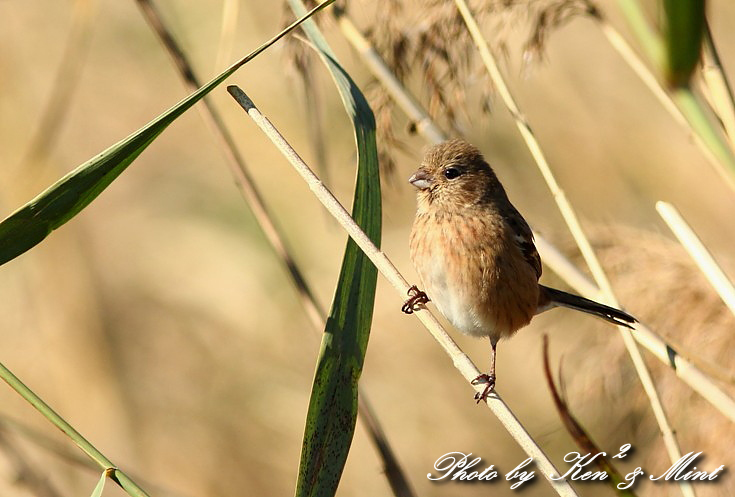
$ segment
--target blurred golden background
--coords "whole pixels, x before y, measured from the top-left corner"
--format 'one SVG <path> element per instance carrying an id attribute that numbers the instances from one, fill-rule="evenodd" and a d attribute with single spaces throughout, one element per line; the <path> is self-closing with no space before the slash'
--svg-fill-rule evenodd
<path id="1" fill-rule="evenodd" d="M 194 109 L 171 126 L 94 203 L 40 245 L 0 269 L 1 361 L 153 496 L 289 495 L 293 492 L 312 377 L 319 344 L 286 276 L 234 185 L 221 151 Z M 735 321 L 657 216 L 653 203 L 665 199 L 678 207 L 729 274 L 735 276 L 733 257 L 735 195 L 676 122 L 667 114 L 589 20 L 576 18 L 549 36 L 542 58 L 524 66 L 522 49 L 532 21 L 517 15 L 504 20 L 508 45 L 503 70 L 559 181 L 598 248 L 623 305 L 662 335 L 676 337 L 691 353 L 732 370 Z M 76 2 L 1 2 L 0 15 L 0 209 L 3 218 L 73 168 L 137 129 L 186 95 L 172 64 L 133 2 L 80 0 Z M 504 473 L 527 457 L 486 409 L 474 405 L 471 390 L 417 320 L 400 312 L 401 298 L 379 277 L 373 327 L 362 383 L 418 496 L 515 495 L 507 483 L 432 483 L 426 477 L 439 457 L 451 451 L 471 452 Z M 604 450 L 614 453 L 626 442 L 638 450 L 619 465 L 625 474 L 638 466 L 660 475 L 669 465 L 650 409 L 616 330 L 592 319 L 558 310 L 542 315 L 510 341 L 500 343 L 498 392 L 562 471 L 564 453 L 577 450 L 556 414 L 542 373 L 541 336 L 549 333 L 554 369 L 562 362 L 570 407 Z M 220 87 L 211 96 L 237 138 L 250 169 L 325 309 L 330 304 L 346 238 L 282 157 Z M 0 493 L 5 496 L 90 494 L 99 475 L 62 456 L 84 456 L 9 388 L 0 388 Z M 484 78 L 462 80 L 468 107 L 458 115 L 458 130 L 481 148 L 503 182 L 513 202 L 536 230 L 581 262 L 553 200 L 502 103 L 491 94 L 492 113 L 480 112 Z M 729 467 L 716 483 L 696 486 L 698 496 L 733 496 L 733 425 L 645 352 L 684 452 L 704 450 L 703 468 Z M 242 87 L 313 166 L 304 98 L 281 43 L 238 71 L 229 81 Z M 383 249 L 410 281 L 415 280 L 406 245 L 414 211 L 414 190 L 406 182 L 426 144 L 408 131 L 408 121 L 396 110 L 394 132 L 404 147 L 391 150 L 397 166 L 383 178 Z M 203 79 L 216 75 L 223 2 L 177 2 L 160 7 Z M 351 205 L 355 155 L 350 126 L 325 70 L 314 65 L 327 131 L 327 164 L 331 187 L 344 204 Z M 88 17 L 90 31 L 80 36 L 79 77 L 70 90 L 58 135 L 43 158 L 30 153 L 51 93 L 69 80 L 57 80 L 75 16 Z M 338 495 L 391 495 L 375 451 L 359 423 Z M 277 32 L 286 18 L 280 3 L 240 2 L 232 62 Z M 726 70 L 733 71 L 735 5 L 723 0 L 708 3 L 709 20 Z M 372 79 L 325 11 L 322 26 L 345 68 L 367 93 Z M 362 29 L 372 27 L 380 2 L 354 1 L 348 11 Z M 488 343 L 452 334 L 481 369 L 488 365 Z M 614 0 L 599 5 L 621 31 L 630 37 Z M 42 447 L 12 419 L 60 443 L 61 449 Z M 538 474 L 522 495 L 551 496 L 549 485 Z M 641 485 L 638 495 L 680 495 L 674 486 Z M 611 495 L 599 482 L 574 485 L 582 496 Z M 418 24 L 428 2 L 405 2 Z M 426 99 L 419 74 L 411 76 L 413 88 Z M 653 20 L 660 16 L 657 2 L 645 2 Z M 543 282 L 564 287 L 547 268 Z M 104 495 L 125 495 L 110 483 Z"/>

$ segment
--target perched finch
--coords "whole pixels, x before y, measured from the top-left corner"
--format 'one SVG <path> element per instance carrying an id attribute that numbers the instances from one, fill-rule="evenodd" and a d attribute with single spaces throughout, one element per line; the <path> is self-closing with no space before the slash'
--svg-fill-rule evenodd
<path id="1" fill-rule="evenodd" d="M 410 238 L 410 255 L 426 294 L 414 287 L 403 310 L 409 314 L 431 299 L 443 315 L 463 333 L 478 337 L 489 337 L 492 348 L 489 373 L 478 376 L 472 384 L 487 384 L 484 393 L 475 395 L 478 401 L 485 400 L 496 384 L 495 363 L 497 342 L 502 338 L 509 337 L 530 322 L 533 316 L 554 307 L 561 306 L 592 314 L 617 325 L 629 327 L 637 319 L 624 312 L 587 299 L 539 284 L 542 267 L 530 227 L 508 198 L 502 185 L 477 148 L 462 140 L 452 140 L 432 147 L 425 156 L 420 167 L 408 181 L 418 189 L 417 212 Z"/>

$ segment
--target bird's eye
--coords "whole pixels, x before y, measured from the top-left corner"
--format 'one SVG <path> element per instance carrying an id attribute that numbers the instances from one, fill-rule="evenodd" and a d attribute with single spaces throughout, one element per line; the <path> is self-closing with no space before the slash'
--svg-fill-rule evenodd
<path id="1" fill-rule="evenodd" d="M 445 168 L 444 175 L 448 180 L 451 180 L 457 178 L 461 173 L 458 168 L 450 167 L 446 169 Z"/>

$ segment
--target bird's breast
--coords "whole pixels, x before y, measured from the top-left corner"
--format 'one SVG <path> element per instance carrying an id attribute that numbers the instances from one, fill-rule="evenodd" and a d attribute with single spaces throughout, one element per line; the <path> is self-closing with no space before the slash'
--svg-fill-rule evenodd
<path id="1" fill-rule="evenodd" d="M 506 232 L 500 218 L 491 215 L 487 217 L 423 213 L 417 216 L 412 231 L 410 245 L 412 259 L 425 291 L 443 315 L 458 329 L 464 333 L 475 336 L 489 336 L 498 338 L 509 335 L 529 322 L 535 311 L 538 299 L 538 287 L 536 278 L 516 247 L 507 245 Z M 518 257 L 513 251 L 515 247 Z"/>

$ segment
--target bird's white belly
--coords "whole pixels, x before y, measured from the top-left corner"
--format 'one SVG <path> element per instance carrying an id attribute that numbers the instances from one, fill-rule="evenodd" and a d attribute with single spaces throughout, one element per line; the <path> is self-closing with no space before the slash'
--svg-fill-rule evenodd
<path id="1" fill-rule="evenodd" d="M 458 288 L 449 282 L 443 262 L 440 258 L 435 257 L 428 266 L 424 266 L 421 276 L 425 286 L 425 290 L 431 300 L 450 323 L 463 333 L 475 336 L 487 336 L 493 333 L 491 323 L 484 323 L 476 307 L 476 299 L 472 295 L 468 295 L 468 291 L 473 291 L 473 288 Z"/>

